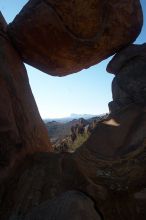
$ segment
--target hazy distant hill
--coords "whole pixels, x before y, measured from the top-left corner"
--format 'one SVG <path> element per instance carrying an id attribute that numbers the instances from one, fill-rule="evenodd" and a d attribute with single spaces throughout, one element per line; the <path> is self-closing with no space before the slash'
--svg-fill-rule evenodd
<path id="1" fill-rule="evenodd" d="M 44 119 L 44 121 L 45 123 L 55 121 L 55 122 L 59 122 L 63 123 L 68 122 L 75 119 L 80 119 L 81 118 L 88 119 L 94 117 L 96 117 L 96 115 L 86 114 L 78 114 L 72 113 L 69 117 L 59 118 L 52 118 Z"/>

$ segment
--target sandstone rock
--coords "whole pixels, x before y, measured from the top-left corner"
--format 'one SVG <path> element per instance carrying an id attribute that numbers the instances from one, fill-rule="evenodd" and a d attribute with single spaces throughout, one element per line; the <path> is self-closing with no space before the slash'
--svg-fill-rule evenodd
<path id="1" fill-rule="evenodd" d="M 9 34 L 15 46 L 18 50 L 24 62 L 29 64 L 49 74 L 61 76 L 82 70 L 100 62 L 101 61 L 134 41 L 140 32 L 142 24 L 142 13 L 140 4 L 138 0 L 115 1 L 115 0 L 106 1 L 92 0 L 88 1 L 80 0 L 71 1 L 43 0 L 30 0 L 20 13 L 9 26 Z"/>
<path id="2" fill-rule="evenodd" d="M 146 73 L 146 67 L 145 44 L 140 46 L 132 45 L 117 54 L 109 64 L 107 70 L 116 74 L 112 84 L 113 100 L 110 104 L 111 112 L 107 119 L 97 124 L 96 128 L 89 138 L 74 155 L 75 160 L 79 170 L 88 179 L 97 186 L 101 186 L 104 188 L 103 192 L 107 191 L 106 198 L 106 208 L 98 201 L 101 199 L 99 195 L 94 197 L 97 202 L 98 206 L 103 214 L 105 219 L 117 219 L 119 218 L 128 220 L 128 218 L 136 220 L 139 219 L 145 219 L 146 217 L 145 207 L 146 203 L 145 188 L 146 180 L 145 176 L 146 150 L 146 97 L 145 93 L 146 79 L 145 75 Z M 115 206 L 119 209 L 115 211 Z M 110 211 L 114 209 L 115 212 Z"/>
<path id="3" fill-rule="evenodd" d="M 63 202 L 58 203 L 55 198 L 59 197 L 63 193 L 71 190 L 75 190 L 83 192 L 88 196 L 92 198 L 97 197 L 99 201 L 104 197 L 105 199 L 105 193 L 103 188 L 97 186 L 95 191 L 95 186 L 88 182 L 80 172 L 73 158 L 73 154 L 59 154 L 49 153 L 43 152 L 45 153 L 37 153 L 30 155 L 23 159 L 4 183 L 0 185 L 0 219 L 7 220 L 24 220 L 26 215 L 31 212 L 32 208 L 35 209 L 34 214 L 34 218 L 37 217 L 35 213 L 40 210 L 40 215 L 43 208 L 44 212 L 43 218 L 48 213 L 48 209 L 44 208 L 47 206 L 51 206 L 50 215 L 54 214 L 54 208 L 56 211 L 56 215 L 58 209 L 62 209 L 62 212 L 59 212 L 59 216 L 64 215 L 69 215 L 68 211 L 74 202 L 76 208 L 72 211 L 72 217 L 79 214 L 78 210 L 82 207 L 84 209 L 88 204 L 87 212 L 84 217 L 91 216 L 94 219 L 95 211 L 93 208 L 93 202 L 85 196 L 82 201 L 82 196 L 76 196 L 78 195 L 70 192 L 69 198 L 63 196 L 65 204 L 68 203 L 68 206 L 63 207 Z M 97 206 L 94 204 L 96 211 L 98 210 Z M 48 200 L 54 200 L 53 204 Z M 45 201 L 46 206 L 42 205 Z M 29 217 L 33 217 L 30 213 Z M 66 208 L 67 213 L 64 212 Z M 93 193 L 89 193 L 90 190 Z M 97 213 L 97 219 L 99 218 Z M 80 207 L 81 201 L 82 205 Z M 83 218 L 82 213 L 81 216 Z M 75 210 L 78 212 L 73 211 Z"/>
<path id="4" fill-rule="evenodd" d="M 84 194 L 80 192 L 76 191 L 68 191 L 55 199 L 48 201 L 31 211 L 32 212 L 26 216 L 25 220 L 53 220 L 51 219 L 58 220 L 90 220 L 88 219 L 97 220 L 101 220 L 100 216 L 99 215 L 96 211 L 94 207 L 94 204 L 92 200 Z"/>
<path id="5" fill-rule="evenodd" d="M 132 104 L 130 103 L 134 103 L 133 102 L 131 98 L 119 85 L 117 79 L 117 77 L 115 77 L 112 82 L 112 95 L 113 101 L 112 101 L 108 104 L 110 112 L 113 113 L 119 111 L 120 111 L 120 109 L 125 107 L 126 106 Z"/>
<path id="6" fill-rule="evenodd" d="M 121 72 L 123 68 L 127 67 L 128 68 L 126 69 L 123 70 L 127 72 L 127 69 L 133 73 L 133 71 L 136 72 L 138 72 L 139 68 L 141 69 L 143 68 L 141 66 L 139 62 L 139 66 L 137 69 L 131 71 L 131 69 L 132 63 L 130 62 L 136 63 L 137 67 L 138 65 L 137 63 L 140 61 L 146 62 L 146 43 L 145 43 L 141 45 L 134 44 L 130 45 L 127 47 L 123 49 L 115 55 L 109 63 L 107 67 L 107 71 L 116 75 L 120 73 L 120 70 Z"/>
<path id="7" fill-rule="evenodd" d="M 146 105 L 146 42 L 145 44 L 139 45 L 131 45 L 114 56 L 114 57 L 110 62 L 107 67 L 107 71 L 114 73 L 115 75 L 112 85 L 113 101 L 120 107 L 126 106 L 126 105 L 131 103 L 135 103 L 139 105 Z"/>
<path id="8" fill-rule="evenodd" d="M 22 62 L 18 54 L 13 47 L 5 31 L 6 31 L 7 26 L 1 14 L 0 16 L 0 179 L 7 173 L 5 169 L 10 167 L 16 159 L 21 160 L 22 156 L 28 153 L 32 153 L 38 151 L 50 151 L 51 148 L 47 132 L 43 123 L 41 119 L 33 97 L 30 87 L 25 67 Z"/>
<path id="9" fill-rule="evenodd" d="M 6 220 L 12 218 L 10 219 L 15 219 L 19 218 L 22 220 L 25 215 L 33 208 L 48 200 L 58 196 L 59 193 L 63 192 L 62 179 L 62 158 L 58 154 L 46 153 L 37 153 L 33 155 L 29 155 L 19 162 L 19 166 L 16 167 L 14 171 L 2 185 L 0 185 L 0 207 L 1 205 L 0 214 L 0 219 Z M 2 186 L 5 185 L 2 190 Z"/>
<path id="10" fill-rule="evenodd" d="M 97 125 L 93 133 L 83 147 L 77 151 L 83 153 L 84 149 L 90 159 L 90 153 L 88 154 L 87 152 L 94 152 L 94 158 L 97 154 L 98 159 L 99 158 L 110 160 L 115 160 L 139 148 L 145 140 L 146 136 L 145 132 L 146 130 L 146 96 L 145 92 L 146 86 L 146 44 L 141 45 L 132 45 L 115 55 L 115 56 L 109 64 L 107 68 L 108 71 L 116 73 L 116 75 L 113 81 L 113 86 L 112 90 L 113 96 L 113 103 L 109 103 L 115 105 L 114 107 L 118 106 L 118 110 L 114 109 L 106 120 L 104 120 Z"/>
<path id="11" fill-rule="evenodd" d="M 146 180 L 145 176 L 146 150 L 146 110 L 133 104 L 117 113 L 114 113 L 113 117 L 98 124 L 93 133 L 85 143 L 75 152 L 74 157 L 78 168 L 85 177 L 85 179 L 90 180 L 91 186 L 90 188 L 86 188 L 88 194 L 93 195 L 97 205 L 105 219 L 117 220 L 120 215 L 121 220 L 128 220 L 128 218 L 135 220 L 141 219 L 144 220 L 146 217 L 145 207 L 146 203 L 146 199 L 145 195 L 140 198 L 134 196 L 139 192 L 144 191 Z M 99 193 L 95 195 L 94 189 L 105 194 L 105 198 L 102 198 Z"/>
<path id="12" fill-rule="evenodd" d="M 1 77 L 1 73 L 0 76 L 0 170 L 2 166 L 7 166 L 11 157 L 13 157 L 12 152 L 14 152 L 17 147 L 21 146 L 21 140 L 17 126 L 15 118 L 13 111 L 10 94 L 9 94 L 7 85 Z"/>
<path id="13" fill-rule="evenodd" d="M 130 152 L 123 157 L 112 160 L 99 158 L 98 155 L 84 147 L 80 151 L 75 154 L 64 154 L 38 153 L 25 158 L 19 165 L 15 171 L 6 181 L 5 185 L 0 186 L 0 208 L 1 206 L 0 214 L 0 218 L 4 220 L 24 220 L 27 213 L 31 213 L 26 217 L 30 217 L 34 216 L 34 219 L 43 213 L 44 213 L 43 218 L 47 213 L 48 205 L 52 207 L 51 211 L 55 206 L 47 202 L 52 198 L 54 202 L 56 197 L 60 196 L 60 194 L 69 190 L 75 190 L 83 192 L 88 196 L 94 199 L 96 210 L 100 210 L 104 219 L 115 220 L 120 216 L 121 220 L 129 219 L 136 220 L 140 219 L 145 220 L 146 216 L 145 209 L 146 202 L 145 195 L 141 195 L 145 190 L 146 179 L 145 174 L 146 170 L 145 165 L 146 161 L 145 152 L 146 150 L 145 143 L 137 149 Z M 80 199 L 74 203 L 79 205 Z M 31 211 L 32 207 L 36 209 L 32 213 Z M 74 196 L 70 197 L 70 201 L 75 198 Z M 56 202 L 58 208 L 60 208 L 61 204 L 60 205 Z M 44 201 L 46 205 L 43 205 Z"/>

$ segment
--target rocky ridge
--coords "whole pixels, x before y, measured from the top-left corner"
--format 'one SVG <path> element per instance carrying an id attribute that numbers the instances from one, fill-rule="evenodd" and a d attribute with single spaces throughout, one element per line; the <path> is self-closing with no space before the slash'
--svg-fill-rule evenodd
<path id="1" fill-rule="evenodd" d="M 64 123 L 54 121 L 48 122 L 46 124 L 51 143 L 52 143 L 52 147 L 55 152 L 73 152 L 79 147 L 88 139 L 90 135 L 93 131 L 97 124 L 99 122 L 105 119 L 108 115 L 109 114 L 103 114 L 103 115 L 95 117 L 88 119 L 81 118 L 72 120 L 68 122 L 64 122 Z"/>

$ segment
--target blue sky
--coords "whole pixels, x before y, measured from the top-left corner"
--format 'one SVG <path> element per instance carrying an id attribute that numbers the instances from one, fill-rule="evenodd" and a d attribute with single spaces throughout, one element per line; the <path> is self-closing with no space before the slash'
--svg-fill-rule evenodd
<path id="1" fill-rule="evenodd" d="M 108 102 L 110 102 L 112 98 L 111 91 L 111 83 L 114 76 L 106 72 L 106 66 L 110 59 L 110 58 L 99 64 L 75 74 L 60 78 L 61 77 L 53 77 L 42 72 L 30 66 L 26 65 L 27 70 L 31 87 L 36 101 L 42 118 L 52 118 L 68 116 L 72 113 L 85 114 L 100 114 L 108 112 Z M 29 0 L 0 0 L 0 9 L 8 23 L 11 22 L 16 15 L 26 3 Z M 139 37 L 137 38 L 136 43 L 140 44 L 146 41 L 146 25 L 144 21 L 143 29 Z M 141 0 L 143 11 L 144 17 L 146 14 L 146 4 L 145 0 Z"/>

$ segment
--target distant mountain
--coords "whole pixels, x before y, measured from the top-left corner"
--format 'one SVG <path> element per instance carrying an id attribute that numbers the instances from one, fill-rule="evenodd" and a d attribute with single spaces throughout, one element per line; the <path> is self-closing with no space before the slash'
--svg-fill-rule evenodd
<path id="1" fill-rule="evenodd" d="M 98 116 L 97 115 L 83 114 L 78 114 L 72 113 L 69 117 L 59 118 L 52 118 L 44 119 L 44 121 L 45 123 L 54 121 L 64 123 L 68 122 L 74 119 L 85 118 L 83 119 L 88 119 L 94 117 Z"/>
<path id="2" fill-rule="evenodd" d="M 98 115 L 84 114 L 78 114 L 72 113 L 70 116 L 70 118 L 77 119 L 81 118 L 88 119 L 96 116 Z"/>

